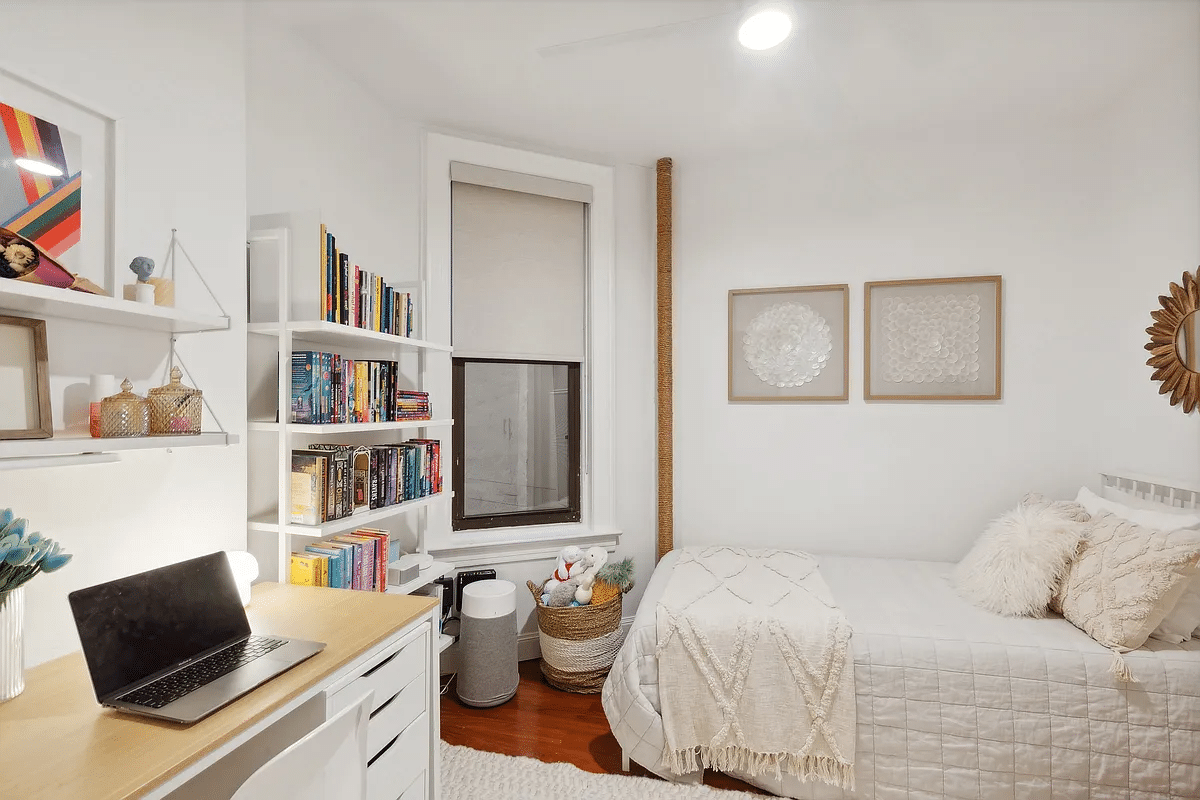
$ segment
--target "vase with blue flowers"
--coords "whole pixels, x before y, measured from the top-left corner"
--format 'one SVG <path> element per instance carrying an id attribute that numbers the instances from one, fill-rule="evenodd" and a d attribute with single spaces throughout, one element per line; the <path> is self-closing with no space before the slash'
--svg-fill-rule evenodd
<path id="1" fill-rule="evenodd" d="M 0 702 L 10 699 L 24 691 L 24 659 L 23 636 L 24 598 L 23 585 L 39 573 L 54 572 L 67 564 L 73 556 L 63 553 L 59 544 L 37 532 L 27 533 L 28 521 L 23 518 L 15 518 L 11 509 L 4 509 L 0 514 Z"/>

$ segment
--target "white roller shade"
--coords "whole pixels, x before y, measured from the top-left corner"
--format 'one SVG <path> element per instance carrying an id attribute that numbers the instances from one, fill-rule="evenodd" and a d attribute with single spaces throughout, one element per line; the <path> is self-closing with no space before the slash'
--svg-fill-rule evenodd
<path id="1" fill-rule="evenodd" d="M 583 360 L 584 353 L 586 246 L 586 203 L 576 201 L 456 181 L 452 183 L 452 343 L 457 353 L 504 355 L 523 358 L 531 356 L 560 357 Z"/>

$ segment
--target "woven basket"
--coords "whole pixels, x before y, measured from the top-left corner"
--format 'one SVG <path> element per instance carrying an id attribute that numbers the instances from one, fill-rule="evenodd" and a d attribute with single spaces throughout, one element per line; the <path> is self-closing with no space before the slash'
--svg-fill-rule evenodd
<path id="1" fill-rule="evenodd" d="M 571 607 L 548 607 L 541 602 L 541 587 L 528 580 L 527 585 L 534 598 L 537 612 L 542 657 L 541 670 L 549 685 L 569 692 L 593 694 L 600 692 L 622 642 L 620 625 L 622 605 L 620 592 L 602 604 Z"/>

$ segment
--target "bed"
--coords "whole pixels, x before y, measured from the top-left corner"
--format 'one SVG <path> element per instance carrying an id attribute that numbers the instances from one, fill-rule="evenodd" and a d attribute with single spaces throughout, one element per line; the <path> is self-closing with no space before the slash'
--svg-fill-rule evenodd
<path id="1" fill-rule="evenodd" d="M 819 556 L 821 574 L 852 627 L 857 726 L 854 792 L 785 777 L 737 775 L 753 784 L 783 796 L 821 800 L 828 798 L 990 800 L 1075 800 L 1181 800 L 1200 797 L 1200 640 L 1171 644 L 1153 639 L 1124 658 L 1138 683 L 1124 683 L 1111 672 L 1113 654 L 1058 615 L 1042 619 L 1000 617 L 961 600 L 948 581 L 951 563 Z M 629 634 L 603 687 L 603 707 L 624 755 L 663 777 L 673 778 L 662 761 L 664 739 L 658 692 L 655 609 L 679 552 L 666 554 L 651 578 Z"/>

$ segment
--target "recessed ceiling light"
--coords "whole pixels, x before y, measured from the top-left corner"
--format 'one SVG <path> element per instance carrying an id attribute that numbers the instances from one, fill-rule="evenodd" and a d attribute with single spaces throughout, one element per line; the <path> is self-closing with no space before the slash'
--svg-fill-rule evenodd
<path id="1" fill-rule="evenodd" d="M 784 41 L 791 34 L 793 27 L 792 16 L 785 7 L 778 3 L 760 3 L 750 9 L 740 24 L 738 31 L 739 42 L 748 49 L 759 51 L 772 48 Z"/>
<path id="2" fill-rule="evenodd" d="M 15 159 L 16 165 L 28 171 L 38 174 L 53 177 L 58 177 L 63 175 L 63 170 L 51 164 L 41 161 L 23 157 Z"/>

